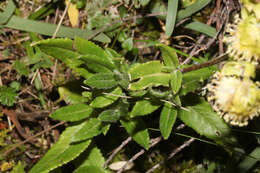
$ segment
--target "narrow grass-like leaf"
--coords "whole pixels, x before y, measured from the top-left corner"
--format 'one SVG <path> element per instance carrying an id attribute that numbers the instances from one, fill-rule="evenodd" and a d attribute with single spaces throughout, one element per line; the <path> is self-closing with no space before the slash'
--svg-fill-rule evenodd
<path id="1" fill-rule="evenodd" d="M 82 127 L 77 133 L 76 132 L 73 138 L 72 137 L 72 142 L 77 142 L 89 139 L 102 133 L 104 130 L 106 126 L 102 126 L 101 121 L 99 119 L 95 118 L 90 118 L 92 119 L 87 120 Z"/>
<path id="2" fill-rule="evenodd" d="M 171 104 L 167 103 L 165 103 L 160 115 L 160 130 L 164 139 L 168 139 L 168 137 L 169 137 L 172 130 L 172 128 L 174 124 L 177 117 L 177 112 L 176 108 L 174 108 Z"/>
<path id="3" fill-rule="evenodd" d="M 219 115 L 212 110 L 211 105 L 202 98 L 200 98 L 200 102 L 193 106 L 188 106 L 185 108 L 189 110 L 185 110 L 181 109 L 179 112 L 178 117 L 188 126 L 192 128 L 198 133 L 205 136 L 210 139 L 214 140 L 219 143 L 221 144 L 228 143 L 233 143 L 234 138 L 232 138 L 230 129 L 223 119 L 220 118 Z"/>
<path id="4" fill-rule="evenodd" d="M 61 108 L 56 111 L 50 115 L 50 117 L 57 120 L 72 121 L 78 121 L 86 118 L 90 116 L 93 111 L 93 108 L 85 104 L 74 104 L 76 105 L 71 105 L 64 107 Z"/>
<path id="5" fill-rule="evenodd" d="M 182 83 L 182 73 L 178 70 L 177 70 L 171 73 L 171 79 L 170 83 L 173 94 L 177 94 L 181 87 Z"/>
<path id="6" fill-rule="evenodd" d="M 170 37 L 174 29 L 177 13 L 178 4 L 178 0 L 168 0 L 168 6 L 166 20 L 166 36 Z"/>
<path id="7" fill-rule="evenodd" d="M 124 120 L 122 120 L 120 121 L 122 125 L 126 130 L 131 137 L 133 137 L 133 138 L 137 143 L 143 147 L 148 150 L 149 148 L 149 134 L 147 128 L 145 128 L 145 124 L 142 119 L 131 119 L 130 121 Z"/>
<path id="8" fill-rule="evenodd" d="M 74 159 L 88 147 L 91 141 L 92 140 L 88 140 L 80 142 L 73 144 L 71 144 L 71 140 L 74 135 L 84 126 L 84 123 L 68 127 L 61 135 L 57 143 L 55 143 L 52 147 L 45 155 L 29 172 L 30 173 L 47 173 L 56 168 L 64 164 L 65 164 Z"/>
<path id="9" fill-rule="evenodd" d="M 249 155 L 245 157 L 245 159 L 240 162 L 238 166 L 238 167 L 240 171 L 240 173 L 245 173 L 249 171 L 251 167 L 252 168 L 260 159 L 260 147 L 256 147 Z"/>
<path id="10" fill-rule="evenodd" d="M 14 0 L 8 0 L 8 2 L 7 7 L 6 7 L 4 12 L 2 13 L 0 13 L 0 24 L 5 24 L 9 19 L 12 15 L 15 10 L 16 7 L 13 1 Z"/>
<path id="11" fill-rule="evenodd" d="M 118 87 L 114 89 L 110 92 L 106 94 L 102 94 L 101 96 L 97 96 L 91 103 L 90 105 L 95 108 L 102 108 L 107 106 L 115 102 L 119 97 L 122 93 L 122 89 L 119 87 Z"/>
<path id="12" fill-rule="evenodd" d="M 153 112 L 160 107 L 160 104 L 153 103 L 152 101 L 148 100 L 139 100 L 141 101 L 137 101 L 132 110 L 130 114 L 131 117 L 141 116 L 149 114 Z"/>
<path id="13" fill-rule="evenodd" d="M 207 35 L 211 37 L 214 37 L 216 34 L 216 29 L 210 26 L 200 22 L 196 21 L 195 21 L 193 22 L 192 22 L 184 26 L 185 28 L 193 30 Z"/>
<path id="14" fill-rule="evenodd" d="M 179 21 L 184 18 L 188 17 L 195 13 L 199 11 L 211 2 L 211 0 L 197 0 L 196 2 L 184 9 L 179 11 L 177 15 L 177 21 Z"/>
<path id="15" fill-rule="evenodd" d="M 32 20 L 26 19 L 16 16 L 12 16 L 8 22 L 3 26 L 5 27 L 15 29 L 23 31 L 32 32 L 38 33 L 43 35 L 52 36 L 54 33 L 57 27 L 57 25 L 53 24 L 40 22 Z M 73 28 L 62 26 L 61 26 L 58 31 L 56 36 L 58 37 L 73 38 L 76 36 L 87 39 L 94 33 L 92 31 L 77 29 L 79 28 Z"/>
<path id="16" fill-rule="evenodd" d="M 114 74 L 112 73 L 100 73 L 96 74 L 90 77 L 86 80 L 84 81 L 84 85 L 85 84 L 91 87 L 99 89 L 107 89 L 115 87 L 117 85 L 117 81 L 114 78 Z"/>

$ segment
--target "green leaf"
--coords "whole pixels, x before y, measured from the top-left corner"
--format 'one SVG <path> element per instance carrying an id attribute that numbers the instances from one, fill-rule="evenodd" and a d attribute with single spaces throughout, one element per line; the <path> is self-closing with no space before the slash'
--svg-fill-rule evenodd
<path id="1" fill-rule="evenodd" d="M 160 130 L 162 135 L 164 139 L 168 139 L 168 137 L 169 137 L 172 130 L 172 129 L 177 117 L 177 112 L 176 108 L 174 108 L 171 104 L 167 103 L 165 103 L 160 115 Z"/>
<path id="2" fill-rule="evenodd" d="M 94 166 L 101 168 L 103 168 L 103 166 L 105 163 L 105 159 L 102 154 L 99 148 L 94 145 L 93 147 L 92 145 L 92 147 L 88 149 L 88 151 L 84 153 L 84 155 L 82 154 L 79 158 L 79 160 L 81 160 L 84 162 L 80 163 L 80 165 L 74 172 L 74 173 L 76 172 L 80 172 L 86 168 L 83 169 L 83 167 Z"/>
<path id="3" fill-rule="evenodd" d="M 87 102 L 91 99 L 82 96 L 81 94 L 69 87 L 65 86 L 63 87 L 58 87 L 58 92 L 60 96 L 60 100 L 62 99 L 68 104 L 75 104 Z"/>
<path id="4" fill-rule="evenodd" d="M 211 37 L 214 37 L 216 34 L 216 29 L 206 24 L 196 21 L 192 22 L 188 24 L 187 24 L 184 26 L 185 28 L 193 30 L 207 35 Z"/>
<path id="5" fill-rule="evenodd" d="M 5 24 L 10 18 L 15 10 L 16 7 L 13 1 L 14 0 L 8 0 L 8 4 L 3 13 L 0 13 L 0 24 Z"/>
<path id="6" fill-rule="evenodd" d="M 199 11 L 203 8 L 212 1 L 210 0 L 197 0 L 196 2 L 184 9 L 179 11 L 177 15 L 177 21 L 183 20 L 182 19 L 190 16 L 195 13 Z"/>
<path id="7" fill-rule="evenodd" d="M 143 147 L 148 150 L 149 148 L 149 134 L 147 128 L 145 128 L 145 123 L 141 120 L 143 119 L 139 119 L 135 118 L 137 119 L 132 119 L 128 121 L 126 120 L 120 120 L 120 121 L 122 125 L 126 130 L 131 137 L 133 137 L 133 138 L 137 143 Z"/>
<path id="8" fill-rule="evenodd" d="M 50 115 L 50 117 L 57 120 L 72 121 L 78 121 L 86 118 L 90 116 L 93 111 L 93 108 L 85 104 L 74 104 L 76 105 L 71 105 L 63 107 L 59 109 Z"/>
<path id="9" fill-rule="evenodd" d="M 62 86 L 58 87 L 58 92 L 60 96 L 59 100 L 63 100 L 68 104 L 74 104 L 83 103 L 87 102 L 91 100 L 91 96 L 87 97 L 83 97 L 82 94 L 83 91 L 84 93 L 84 89 L 81 87 L 82 83 L 81 81 L 71 81 Z"/>
<path id="10" fill-rule="evenodd" d="M 192 128 L 198 133 L 205 136 L 210 139 L 214 140 L 219 143 L 222 144 L 226 142 L 231 143 L 232 143 L 231 129 L 228 126 L 220 116 L 212 110 L 211 105 L 202 98 L 200 98 L 199 103 L 193 106 L 190 106 L 184 107 L 189 110 L 186 110 L 180 109 L 178 116 L 186 125 Z"/>
<path id="11" fill-rule="evenodd" d="M 122 48 L 128 50 L 126 51 L 131 51 L 132 50 L 134 45 L 133 44 L 133 38 L 131 38 L 133 37 L 129 38 L 125 40 L 124 41 L 122 44 Z"/>
<path id="12" fill-rule="evenodd" d="M 260 147 L 256 147 L 248 156 L 246 155 L 245 159 L 240 162 L 238 166 L 238 167 L 240 171 L 240 173 L 245 173 L 249 171 L 251 167 L 252 168 L 260 159 Z"/>
<path id="13" fill-rule="evenodd" d="M 107 109 L 109 110 L 105 110 L 102 112 L 101 113 L 98 118 L 102 121 L 105 122 L 109 122 L 114 123 L 118 121 L 121 115 L 120 116 L 120 111 L 117 109 Z"/>
<path id="14" fill-rule="evenodd" d="M 142 90 L 148 87 L 155 86 L 161 86 L 159 85 L 165 86 L 169 86 L 170 74 L 162 72 L 162 64 L 159 62 L 161 61 L 152 61 L 142 64 L 138 64 L 132 67 L 129 71 L 130 80 L 132 81 L 138 79 L 140 79 L 136 82 L 132 82 L 129 86 L 129 89 L 132 90 Z"/>
<path id="15" fill-rule="evenodd" d="M 107 172 L 102 169 L 102 168 L 95 166 L 83 166 L 85 167 L 81 167 L 73 172 L 74 173 L 105 173 Z"/>
<path id="16" fill-rule="evenodd" d="M 87 80 L 83 81 L 85 82 L 83 83 L 93 88 L 102 89 L 107 89 L 115 87 L 117 85 L 117 81 L 114 78 L 114 74 L 112 73 L 97 73 L 99 74 L 95 74 L 87 79 Z"/>
<path id="17" fill-rule="evenodd" d="M 182 83 L 182 74 L 179 70 L 175 70 L 175 71 L 171 73 L 171 77 L 170 84 L 172 91 L 174 95 L 177 94 L 181 87 Z"/>
<path id="18" fill-rule="evenodd" d="M 75 134 L 73 138 L 72 137 L 72 142 L 77 142 L 92 138 L 93 137 L 98 135 L 102 133 L 104 130 L 106 126 L 103 126 L 100 120 L 96 118 L 90 118 L 90 119 L 84 122 L 82 128 L 76 133 Z"/>
<path id="19" fill-rule="evenodd" d="M 115 69 L 115 66 L 112 60 L 108 54 L 103 49 L 91 42 L 87 40 L 76 37 L 75 40 L 75 47 L 78 52 L 83 55 L 85 55 L 80 58 L 88 63 L 86 65 L 90 62 L 101 65 L 111 70 Z"/>
<path id="20" fill-rule="evenodd" d="M 161 105 L 155 103 L 150 100 L 139 100 L 141 101 L 137 101 L 132 110 L 130 114 L 131 117 L 141 116 L 149 114 L 153 112 L 161 106 Z"/>
<path id="21" fill-rule="evenodd" d="M 214 67 L 206 67 L 208 68 L 204 68 L 197 70 L 185 73 L 182 76 L 182 88 L 180 92 L 180 95 L 185 95 L 190 92 L 194 91 L 200 86 L 203 81 L 204 80 L 210 77 L 215 72 L 216 68 Z"/>
<path id="22" fill-rule="evenodd" d="M 175 69 L 179 66 L 179 62 L 177 54 L 175 50 L 176 49 L 174 49 L 169 46 L 162 44 L 157 44 L 155 45 L 159 47 L 162 54 L 164 65 L 167 67 L 171 67 L 173 71 Z"/>
<path id="23" fill-rule="evenodd" d="M 166 36 L 170 37 L 171 36 L 174 29 L 177 13 L 178 5 L 178 0 L 168 0 L 168 6 L 166 20 Z"/>
<path id="24" fill-rule="evenodd" d="M 122 93 L 122 89 L 119 87 L 115 88 L 112 91 L 105 94 L 101 93 L 103 94 L 101 96 L 97 96 L 91 103 L 90 106 L 94 107 L 95 108 L 102 108 L 107 106 L 115 102 L 119 97 Z"/>
<path id="25" fill-rule="evenodd" d="M 12 173 L 25 173 L 24 169 L 25 165 L 24 165 L 19 161 L 17 165 L 15 166 L 14 167 L 11 172 Z"/>
<path id="26" fill-rule="evenodd" d="M 0 86 L 0 100 L 1 104 L 8 106 L 13 106 L 13 105 L 16 101 L 17 95 L 15 89 L 7 87 L 8 86 Z"/>
<path id="27" fill-rule="evenodd" d="M 5 27 L 23 31 L 38 33 L 42 35 L 54 36 L 53 35 L 57 27 L 57 25 L 48 23 L 41 22 L 34 20 L 27 19 L 13 15 L 4 26 Z M 56 35 L 58 37 L 68 38 L 72 38 L 72 40 L 76 36 L 87 39 L 89 39 L 93 33 L 93 31 L 87 30 L 85 29 L 83 30 L 79 28 L 74 28 L 62 26 L 61 25 Z M 1 13 L 0 13 L 1 16 L 3 14 Z"/>
<path id="28" fill-rule="evenodd" d="M 66 129 L 61 135 L 57 143 L 55 143 L 52 147 L 45 155 L 29 172 L 30 173 L 47 173 L 52 170 L 64 164 L 65 164 L 79 156 L 79 154 L 83 152 L 89 145 L 91 141 L 92 140 L 88 140 L 72 144 L 71 145 L 71 140 L 74 135 L 86 124 L 82 123 L 80 124 L 71 126 L 66 128 Z"/>
<path id="29" fill-rule="evenodd" d="M 102 33 L 98 34 L 95 38 L 94 36 L 93 40 L 98 41 L 104 43 L 110 43 L 111 41 L 111 40 L 106 34 Z"/>
<path id="30" fill-rule="evenodd" d="M 19 74 L 22 76 L 26 76 L 26 78 L 29 74 L 29 69 L 26 65 L 26 64 L 18 60 L 16 60 L 13 65 L 13 67 L 18 73 Z"/>

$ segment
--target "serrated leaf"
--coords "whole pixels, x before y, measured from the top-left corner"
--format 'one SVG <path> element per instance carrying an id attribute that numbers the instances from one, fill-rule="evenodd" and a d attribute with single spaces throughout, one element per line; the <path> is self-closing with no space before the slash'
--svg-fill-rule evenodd
<path id="1" fill-rule="evenodd" d="M 162 135 L 164 139 L 168 139 L 169 135 L 170 136 L 172 129 L 177 117 L 177 112 L 176 108 L 174 108 L 171 104 L 167 103 L 165 103 L 160 115 L 160 130 Z"/>
<path id="2" fill-rule="evenodd" d="M 93 108 L 85 104 L 74 104 L 76 105 L 71 105 L 63 107 L 59 109 L 50 115 L 50 117 L 57 120 L 72 121 L 78 121 L 86 118 L 90 116 L 93 111 Z"/>
<path id="3" fill-rule="evenodd" d="M 141 116 L 149 114 L 153 112 L 161 106 L 160 104 L 157 104 L 153 102 L 150 100 L 139 100 L 141 101 L 137 101 L 132 110 L 130 114 L 131 117 Z"/>
<path id="4" fill-rule="evenodd" d="M 168 0 L 167 16 L 166 17 L 166 34 L 169 38 L 171 36 L 174 29 L 176 19 L 177 15 L 178 4 L 178 0 Z"/>
<path id="5" fill-rule="evenodd" d="M 129 72 L 130 78 L 130 80 L 134 80 L 139 79 L 137 82 L 133 82 L 129 85 L 129 89 L 132 90 L 142 90 L 148 87 L 155 86 L 161 86 L 159 85 L 165 86 L 169 86 L 170 74 L 162 72 L 162 64 L 158 61 L 152 61 L 142 64 L 138 64 L 132 67 Z"/>
<path id="6" fill-rule="evenodd" d="M 15 89 L 7 87 L 8 86 L 0 86 L 0 100 L 1 104 L 8 106 L 14 106 L 12 105 L 16 102 L 17 94 L 15 90 Z"/>
<path id="7" fill-rule="evenodd" d="M 76 37 L 75 40 L 75 47 L 78 52 L 84 55 L 85 56 L 81 57 L 83 60 L 87 62 L 86 66 L 90 62 L 101 65 L 111 70 L 115 69 L 115 66 L 112 60 L 108 54 L 103 49 L 91 42 L 87 40 Z"/>
<path id="8" fill-rule="evenodd" d="M 118 87 L 114 89 L 110 92 L 106 94 L 102 94 L 101 96 L 97 96 L 91 103 L 90 106 L 94 107 L 95 108 L 102 108 L 107 106 L 115 102 L 119 97 L 122 93 L 122 89 L 119 87 Z"/>
<path id="9" fill-rule="evenodd" d="M 92 118 L 82 123 L 84 124 L 80 130 L 76 133 L 75 134 L 73 138 L 72 137 L 72 142 L 77 142 L 89 139 L 102 133 L 104 130 L 106 126 L 103 126 L 100 120 L 96 118 Z"/>
<path id="10" fill-rule="evenodd" d="M 26 64 L 18 60 L 16 60 L 13 65 L 13 67 L 18 73 L 19 74 L 22 76 L 26 76 L 26 78 L 29 74 L 29 69 L 26 65 Z"/>
<path id="11" fill-rule="evenodd" d="M 172 68 L 172 70 L 176 69 L 179 65 L 179 62 L 177 54 L 175 50 L 176 49 L 174 49 L 169 46 L 162 44 L 157 44 L 155 45 L 159 47 L 162 54 L 163 60 L 165 66 L 168 67 Z"/>
<path id="12" fill-rule="evenodd" d="M 86 169 L 82 167 L 94 166 L 98 167 L 102 169 L 103 169 L 103 167 L 105 163 L 105 159 L 102 154 L 99 148 L 95 146 L 91 147 L 93 148 L 89 148 L 87 152 L 82 155 L 81 155 L 79 159 L 83 161 L 84 162 L 80 163 L 80 165 L 74 172 L 74 173 L 77 172 L 81 172 L 81 171 Z M 84 173 L 86 173 L 85 171 Z"/>
<path id="13" fill-rule="evenodd" d="M 202 98 L 200 98 L 200 102 L 193 106 L 190 106 L 184 107 L 190 111 L 180 109 L 178 116 L 186 125 L 192 128 L 198 133 L 201 135 L 205 136 L 210 139 L 214 140 L 219 143 L 222 144 L 226 142 L 232 143 L 231 139 L 231 130 L 228 126 L 220 116 L 212 110 L 211 105 Z"/>
<path id="14" fill-rule="evenodd" d="M 204 68 L 197 70 L 185 73 L 182 76 L 182 88 L 180 92 L 180 95 L 185 95 L 190 92 L 195 91 L 200 85 L 203 81 L 204 80 L 208 78 L 215 72 L 215 68 L 214 67 L 210 67 L 208 68 Z"/>
<path id="15" fill-rule="evenodd" d="M 105 111 L 101 112 L 98 118 L 99 119 L 101 120 L 99 121 L 114 123 L 118 121 L 121 115 L 120 116 L 120 111 L 117 109 L 110 109 L 106 110 L 103 110 Z"/>
<path id="16" fill-rule="evenodd" d="M 171 73 L 171 78 L 170 83 L 172 91 L 174 95 L 177 94 L 181 87 L 182 83 L 182 73 L 178 70 L 175 71 Z"/>
<path id="17" fill-rule="evenodd" d="M 60 100 L 62 99 L 68 104 L 75 104 L 87 102 L 91 99 L 82 96 L 82 95 L 75 91 L 71 90 L 67 87 L 66 86 L 62 87 L 58 87 L 58 92 L 60 96 Z"/>
<path id="18" fill-rule="evenodd" d="M 148 150 L 149 148 L 149 135 L 148 130 L 149 129 L 145 128 L 145 123 L 141 120 L 143 119 L 132 119 L 128 121 L 126 120 L 120 120 L 120 121 L 122 125 L 126 130 L 131 137 L 133 137 L 134 140 L 143 147 Z"/>
<path id="19" fill-rule="evenodd" d="M 85 79 L 84 84 L 89 85 L 91 87 L 99 89 L 107 89 L 115 87 L 117 85 L 117 81 L 114 78 L 114 74 L 112 73 L 97 73 L 90 77 L 86 80 Z"/>
<path id="20" fill-rule="evenodd" d="M 108 173 L 101 168 L 96 166 L 83 166 L 85 167 L 81 167 L 73 172 L 74 173 Z"/>
<path id="21" fill-rule="evenodd" d="M 80 124 L 68 127 L 61 135 L 57 143 L 55 143 L 52 147 L 45 155 L 29 172 L 30 173 L 47 173 L 52 170 L 64 164 L 65 164 L 74 159 L 88 147 L 91 141 L 92 140 L 88 140 L 72 144 L 71 145 L 71 140 L 74 135 L 84 126 L 84 122 Z"/>

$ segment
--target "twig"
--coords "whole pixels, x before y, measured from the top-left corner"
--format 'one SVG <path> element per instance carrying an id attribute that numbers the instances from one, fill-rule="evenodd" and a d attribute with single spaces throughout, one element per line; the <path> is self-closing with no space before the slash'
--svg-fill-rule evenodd
<path id="1" fill-rule="evenodd" d="M 47 129 L 40 132 L 35 135 L 29 137 L 25 140 L 15 145 L 11 148 L 5 151 L 5 152 L 1 155 L 5 157 L 8 153 L 12 151 L 25 143 L 28 142 L 33 139 L 53 129 L 57 127 L 66 123 L 67 122 L 61 121 L 63 122 L 58 123 L 55 125 Z"/>
<path id="2" fill-rule="evenodd" d="M 59 22 L 57 27 L 56 28 L 56 29 L 52 37 L 53 38 L 55 38 L 57 33 L 59 30 L 61 26 L 63 20 L 66 14 L 71 3 L 71 0 L 69 0 L 67 5 L 66 6 L 66 7 Z"/>
<path id="3" fill-rule="evenodd" d="M 193 65 L 193 66 L 181 69 L 179 70 L 183 73 L 184 73 L 196 70 L 210 66 L 217 64 L 220 62 L 221 62 L 227 59 L 229 57 L 224 56 L 228 54 L 227 53 L 223 53 L 225 54 L 220 55 L 217 57 L 204 63 L 196 65 Z"/>
<path id="4" fill-rule="evenodd" d="M 125 147 L 123 146 L 126 146 L 132 139 L 132 137 L 129 137 L 121 143 L 121 145 L 116 148 L 106 161 L 103 167 L 106 168 L 107 168 L 107 166 L 119 151 L 123 148 Z"/>
<path id="5" fill-rule="evenodd" d="M 185 148 L 189 146 L 189 145 L 196 139 L 192 138 L 190 139 L 183 144 L 179 147 L 174 150 L 173 151 L 168 157 L 167 160 L 171 159 L 171 158 L 181 151 Z M 147 171 L 146 172 L 146 173 L 150 173 L 157 169 L 161 165 L 165 162 L 163 161 L 162 161 L 158 163 L 151 168 Z"/>
<path id="6" fill-rule="evenodd" d="M 116 173 L 122 173 L 126 167 L 130 164 L 140 156 L 145 153 L 145 151 L 147 150 L 143 149 L 141 150 L 137 153 L 129 160 L 127 162 L 123 167 L 119 169 Z M 158 137 L 153 139 L 152 138 L 150 148 L 154 146 L 159 143 L 162 139 L 162 137 Z"/>

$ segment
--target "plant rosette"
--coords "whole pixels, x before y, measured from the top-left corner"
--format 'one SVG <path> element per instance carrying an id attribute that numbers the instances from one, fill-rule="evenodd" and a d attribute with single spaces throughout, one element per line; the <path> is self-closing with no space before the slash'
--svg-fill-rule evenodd
<path id="1" fill-rule="evenodd" d="M 254 13 L 249 14 L 249 13 L 246 9 L 242 9 L 242 18 L 241 18 L 237 15 L 233 18 L 235 19 L 233 24 L 229 24 L 227 27 L 227 31 L 228 35 L 225 36 L 224 39 L 228 47 L 227 52 L 232 59 L 240 61 L 246 61 L 251 62 L 255 64 L 259 64 L 260 58 L 260 25 L 259 21 Z"/>
<path id="2" fill-rule="evenodd" d="M 211 104 L 213 108 L 224 120 L 232 125 L 237 126 L 244 126 L 248 125 L 248 121 L 253 118 L 259 116 L 260 110 L 260 83 L 252 81 L 250 78 L 254 78 L 255 74 L 255 69 L 254 65 L 247 62 L 227 62 L 224 66 L 220 72 L 216 72 L 213 76 L 213 78 L 207 86 L 208 92 L 207 99 Z"/>

